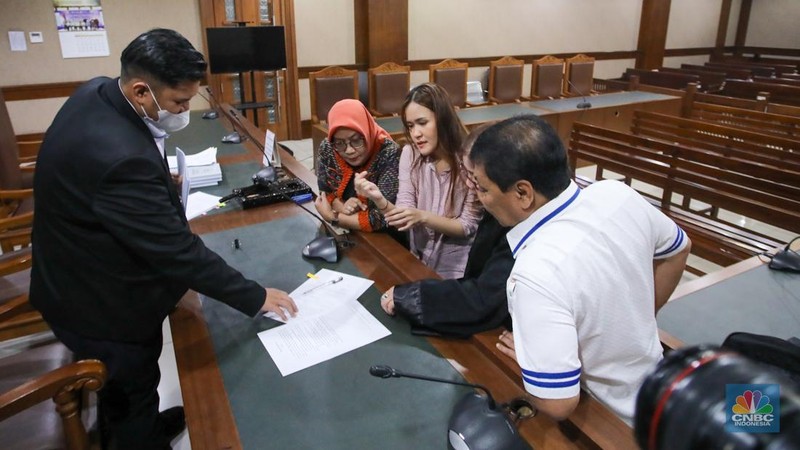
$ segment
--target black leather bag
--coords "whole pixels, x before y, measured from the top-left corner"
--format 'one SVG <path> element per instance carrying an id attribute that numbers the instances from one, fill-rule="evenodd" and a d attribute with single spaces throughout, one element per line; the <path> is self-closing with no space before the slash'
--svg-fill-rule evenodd
<path id="1" fill-rule="evenodd" d="M 754 360 L 780 369 L 795 382 L 800 386 L 800 339 L 795 337 L 787 340 L 771 336 L 742 332 L 736 332 L 729 335 L 722 344 L 723 348 L 735 351 Z"/>

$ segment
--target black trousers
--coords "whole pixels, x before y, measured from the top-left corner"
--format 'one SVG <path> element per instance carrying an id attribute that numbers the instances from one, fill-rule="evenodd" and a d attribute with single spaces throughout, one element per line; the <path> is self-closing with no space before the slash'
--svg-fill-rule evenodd
<path id="1" fill-rule="evenodd" d="M 110 448 L 122 450 L 133 449 L 152 449 L 171 448 L 163 435 L 163 425 L 159 419 L 159 397 L 157 392 L 160 376 L 158 361 L 163 346 L 162 337 L 160 333 L 143 343 L 131 343 L 101 340 L 87 338 L 67 330 L 51 326 L 55 336 L 72 351 L 78 359 L 98 359 L 106 365 L 108 376 L 106 384 L 98 393 L 99 405 L 99 414 L 104 442 L 108 443 Z"/>

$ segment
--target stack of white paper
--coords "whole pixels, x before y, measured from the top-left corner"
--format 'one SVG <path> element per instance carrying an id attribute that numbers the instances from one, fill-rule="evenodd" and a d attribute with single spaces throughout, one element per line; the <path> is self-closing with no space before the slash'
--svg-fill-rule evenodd
<path id="1" fill-rule="evenodd" d="M 217 161 L 216 155 L 217 151 L 217 147 L 208 147 L 210 148 L 196 154 L 186 156 L 186 177 L 189 181 L 192 188 L 197 188 L 217 185 L 222 179 L 222 175 L 221 168 Z M 168 159 L 169 165 L 171 170 L 176 170 L 178 166 L 177 158 L 169 156 Z"/>

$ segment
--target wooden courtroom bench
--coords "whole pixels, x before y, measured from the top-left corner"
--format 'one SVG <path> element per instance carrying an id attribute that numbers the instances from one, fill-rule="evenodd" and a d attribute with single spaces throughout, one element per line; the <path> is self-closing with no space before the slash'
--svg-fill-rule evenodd
<path id="1" fill-rule="evenodd" d="M 732 67 L 711 67 L 700 65 L 687 64 L 681 64 L 681 68 L 690 70 L 717 73 L 723 72 L 727 79 L 734 79 L 747 80 L 751 79 L 753 75 L 751 71 L 747 69 L 736 68 Z"/>
<path id="2" fill-rule="evenodd" d="M 694 75 L 698 76 L 700 84 L 703 92 L 715 92 L 720 90 L 726 80 L 726 74 L 723 72 L 694 70 L 690 69 L 663 67 L 657 70 L 663 73 L 672 73 Z"/>
<path id="3" fill-rule="evenodd" d="M 791 116 L 762 112 L 749 109 L 739 108 L 694 101 L 685 113 L 684 118 L 717 123 L 721 125 L 734 127 L 755 132 L 769 134 L 790 139 L 800 140 L 800 117 Z"/>
<path id="4" fill-rule="evenodd" d="M 700 102 L 711 104 L 727 106 L 769 113 L 800 117 L 800 107 L 773 103 L 769 103 L 769 93 L 765 92 L 754 99 L 749 99 L 726 96 L 718 93 L 700 93 L 694 84 L 690 84 L 685 91 L 683 98 L 682 113 L 683 116 L 688 116 L 694 102 Z"/>
<path id="5" fill-rule="evenodd" d="M 596 180 L 606 179 L 605 171 L 610 171 L 622 177 L 685 230 L 693 243 L 692 254 L 724 266 L 773 249 L 784 244 L 775 239 L 746 229 L 721 217 L 690 209 L 674 198 L 675 194 L 685 197 L 796 232 L 800 232 L 800 200 L 798 183 L 790 186 L 758 177 L 772 175 L 787 178 L 798 174 L 781 174 L 779 168 L 771 168 L 739 159 L 648 138 L 578 123 L 573 128 L 569 149 L 570 165 L 574 168 L 578 159 L 597 165 Z M 576 176 L 576 181 L 584 186 L 594 181 Z M 694 272 L 701 272 L 694 268 L 689 268 Z"/>
<path id="6" fill-rule="evenodd" d="M 800 87 L 787 85 L 735 80 L 728 80 L 720 93 L 724 95 L 735 97 L 754 99 L 762 92 L 767 92 L 770 94 L 769 101 L 784 104 L 795 106 L 800 106 Z"/>
<path id="7" fill-rule="evenodd" d="M 775 64 L 792 68 L 796 71 L 800 71 L 800 60 L 787 58 L 765 57 L 756 54 L 755 56 L 732 55 L 724 55 L 717 59 L 722 61 L 758 65 L 770 65 Z"/>
<path id="8" fill-rule="evenodd" d="M 729 68 L 749 70 L 753 76 L 765 76 L 769 77 L 774 75 L 775 71 L 773 67 L 753 65 L 749 64 L 737 63 L 708 62 L 703 65 L 710 68 L 723 69 Z"/>
<path id="9" fill-rule="evenodd" d="M 628 82 L 632 76 L 638 76 L 640 84 L 662 87 L 672 89 L 685 89 L 689 83 L 700 83 L 700 78 L 698 75 L 690 74 L 653 71 L 640 69 L 627 68 L 621 79 Z"/>
<path id="10" fill-rule="evenodd" d="M 774 76 L 780 76 L 784 74 L 792 74 L 797 73 L 797 62 L 788 63 L 757 61 L 745 61 L 727 58 L 723 58 L 721 59 L 716 59 L 707 64 L 723 65 L 727 66 L 753 68 L 752 67 L 759 69 L 762 68 L 772 70 Z M 771 75 L 763 75 L 767 77 Z"/>
<path id="11" fill-rule="evenodd" d="M 763 164 L 794 170 L 800 170 L 800 141 L 793 139 L 718 124 L 643 111 L 635 111 L 631 131 L 636 134 L 718 153 L 724 156 L 735 157 Z M 787 181 L 799 182 L 795 178 Z"/>
<path id="12" fill-rule="evenodd" d="M 774 78 L 768 77 L 754 76 L 752 81 L 757 82 L 771 84 L 782 84 L 792 86 L 800 86 L 800 80 L 791 78 L 778 77 Z"/>

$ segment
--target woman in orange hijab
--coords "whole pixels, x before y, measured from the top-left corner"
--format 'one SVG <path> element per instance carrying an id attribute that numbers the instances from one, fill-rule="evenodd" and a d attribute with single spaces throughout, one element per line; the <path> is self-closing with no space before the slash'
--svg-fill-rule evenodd
<path id="1" fill-rule="evenodd" d="M 387 227 L 381 208 L 387 209 L 389 203 L 377 205 L 366 197 L 357 196 L 354 185 L 354 173 L 366 172 L 366 178 L 376 184 L 387 199 L 392 202 L 396 200 L 398 188 L 398 166 L 400 152 L 398 146 L 391 138 L 388 133 L 377 124 L 365 106 L 358 100 L 348 99 L 340 101 L 333 105 L 328 114 L 328 137 L 321 142 L 318 152 L 317 175 L 320 193 L 315 204 L 317 210 L 324 219 L 336 226 L 355 230 L 370 231 L 382 230 Z"/>

